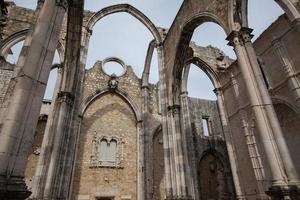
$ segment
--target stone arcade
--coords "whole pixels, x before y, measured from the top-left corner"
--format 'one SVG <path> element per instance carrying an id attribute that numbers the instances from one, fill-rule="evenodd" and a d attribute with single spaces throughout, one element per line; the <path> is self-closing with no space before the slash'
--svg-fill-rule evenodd
<path id="1" fill-rule="evenodd" d="M 113 5 L 97 12 L 83 11 L 84 0 L 39 0 L 36 11 L 19 7 L 11 2 L 0 0 L 0 149 L 0 199 L 19 200 L 23 199 L 52 200 L 154 200 L 265 199 L 300 199 L 300 56 L 300 0 L 275 0 L 285 12 L 252 44 L 252 30 L 247 21 L 247 0 L 184 0 L 170 29 L 158 28 L 140 11 L 128 4 Z M 104 17 L 118 12 L 127 12 L 146 26 L 153 35 L 153 40 L 149 45 L 142 77 L 137 77 L 128 63 L 124 63 L 120 58 L 111 57 L 95 63 L 91 69 L 85 70 L 87 52 L 94 25 Z M 233 60 L 214 47 L 201 47 L 190 41 L 194 30 L 204 22 L 214 22 L 221 26 L 227 34 L 228 43 L 235 51 L 237 59 Z M 217 101 L 211 101 L 189 97 L 187 91 L 187 80 L 191 64 L 195 64 L 205 72 L 213 82 Z M 43 99 L 50 71 L 53 67 L 59 70 L 52 102 Z M 148 83 L 152 56 L 154 49 L 158 50 L 159 82 L 155 84 Z M 6 59 L 12 46 L 25 39 L 17 64 L 11 64 Z M 110 74 L 104 69 L 107 62 L 115 62 L 123 67 L 123 72 L 119 74 Z M 55 50 L 59 51 L 61 63 L 52 65 Z"/>

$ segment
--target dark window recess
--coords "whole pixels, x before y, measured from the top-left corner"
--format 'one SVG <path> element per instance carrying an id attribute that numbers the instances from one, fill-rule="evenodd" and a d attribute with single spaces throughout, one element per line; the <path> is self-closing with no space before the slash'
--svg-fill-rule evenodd
<path id="1" fill-rule="evenodd" d="M 267 78 L 263 69 L 263 67 L 262 60 L 259 58 L 257 58 L 258 63 L 263 76 L 264 81 L 267 88 L 268 90 L 269 88 L 269 84 Z"/>
<path id="2" fill-rule="evenodd" d="M 203 135 L 206 136 L 210 136 L 209 120 L 207 117 L 203 117 L 202 120 Z"/>

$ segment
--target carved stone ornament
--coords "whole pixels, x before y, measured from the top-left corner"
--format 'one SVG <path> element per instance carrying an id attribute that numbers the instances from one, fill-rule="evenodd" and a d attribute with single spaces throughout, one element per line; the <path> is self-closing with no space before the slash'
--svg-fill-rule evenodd
<path id="1" fill-rule="evenodd" d="M 68 105 L 72 105 L 74 101 L 74 94 L 73 96 L 70 92 L 66 92 L 62 91 L 60 93 L 59 91 L 57 98 L 59 102 L 64 102 L 68 104 Z"/>
<path id="2" fill-rule="evenodd" d="M 56 4 L 57 6 L 61 6 L 66 9 L 68 8 L 68 4 L 69 4 L 68 0 L 56 0 Z"/>
<path id="3" fill-rule="evenodd" d="M 96 131 L 92 141 L 92 150 L 90 160 L 90 167 L 93 168 L 101 167 L 116 168 L 122 168 L 124 167 L 123 150 L 123 145 L 125 142 L 120 138 L 116 136 L 98 136 Z M 115 160 L 102 160 L 100 155 L 101 153 L 100 148 L 100 144 L 103 140 L 107 141 L 108 144 L 113 141 L 115 141 L 117 142 L 117 146 L 116 151 Z"/>
<path id="4" fill-rule="evenodd" d="M 118 88 L 118 84 L 117 77 L 113 74 L 112 74 L 109 81 L 108 80 L 108 85 L 111 91 L 112 90 L 116 90 Z"/>

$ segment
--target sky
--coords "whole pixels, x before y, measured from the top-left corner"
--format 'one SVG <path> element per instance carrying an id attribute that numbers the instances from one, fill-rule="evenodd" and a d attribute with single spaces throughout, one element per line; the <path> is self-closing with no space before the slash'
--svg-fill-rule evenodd
<path id="1" fill-rule="evenodd" d="M 127 13 L 117 13 L 105 17 L 96 24 L 93 30 L 93 34 L 90 40 L 87 59 L 87 69 L 92 67 L 97 60 L 102 60 L 111 56 L 120 58 L 128 65 L 132 66 L 136 74 L 141 77 L 149 42 L 154 39 L 149 30 L 140 22 Z M 116 4 L 127 3 L 135 7 L 144 13 L 156 26 L 166 28 L 170 27 L 183 1 L 184 0 L 91 0 L 85 0 L 85 9 L 93 11 L 97 11 L 105 7 Z M 253 41 L 273 22 L 283 13 L 280 7 L 276 4 L 274 0 L 249 0 L 248 11 L 249 15 L 248 19 L 249 23 L 249 27 L 254 29 L 254 36 Z M 211 45 L 222 50 L 232 58 L 236 58 L 231 46 L 227 46 L 226 35 L 221 27 L 212 23 L 205 23 L 195 29 L 192 39 L 197 44 L 201 46 L 206 46 Z M 212 84 L 208 77 L 196 66 L 192 66 L 191 69 L 188 82 L 188 88 L 189 96 L 207 99 L 217 99 L 212 91 L 214 89 Z M 153 57 L 150 74 L 150 82 L 155 83 L 158 81 L 157 58 L 155 50 Z M 45 96 L 46 99 L 51 99 L 55 82 L 56 71 L 52 71 L 49 78 L 48 85 Z M 35 9 L 36 5 L 36 0 L 14 0 L 16 5 L 28 8 Z M 9 59 L 13 61 L 17 60 L 18 54 L 20 47 L 15 47 L 15 55 Z M 58 57 L 57 55 L 54 62 L 58 62 Z M 109 67 L 115 67 L 111 63 Z"/>

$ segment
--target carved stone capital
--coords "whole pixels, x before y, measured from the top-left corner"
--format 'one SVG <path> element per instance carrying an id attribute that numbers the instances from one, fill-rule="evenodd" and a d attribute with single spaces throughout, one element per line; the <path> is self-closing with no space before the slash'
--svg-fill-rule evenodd
<path id="1" fill-rule="evenodd" d="M 244 43 L 251 43 L 251 39 L 252 39 L 254 35 L 252 34 L 253 30 L 253 29 L 245 27 L 242 27 L 239 32 L 242 39 Z"/>
<path id="2" fill-rule="evenodd" d="M 45 0 L 38 0 L 37 3 L 37 7 L 39 7 L 39 8 L 44 4 Z"/>
<path id="3" fill-rule="evenodd" d="M 62 8 L 67 9 L 69 4 L 69 0 L 56 0 L 56 5 L 59 6 L 64 7 Z"/>
<path id="4" fill-rule="evenodd" d="M 254 35 L 250 33 L 252 33 L 253 29 L 245 27 L 243 27 L 238 31 L 233 31 L 228 35 L 229 36 L 225 39 L 229 41 L 228 45 L 231 46 L 242 45 L 247 43 L 251 43 L 251 39 L 252 39 Z"/>
<path id="5" fill-rule="evenodd" d="M 62 102 L 60 103 L 64 102 L 69 105 L 72 105 L 74 102 L 74 95 L 69 92 L 66 92 L 62 91 L 58 93 L 57 98 L 58 102 Z"/>
<path id="6" fill-rule="evenodd" d="M 168 106 L 168 113 L 173 115 L 181 113 L 180 112 L 180 110 L 181 106 L 179 105 L 171 105 L 173 106 Z"/>
<path id="7" fill-rule="evenodd" d="M 298 199 L 300 195 L 300 191 L 298 187 L 296 186 L 289 186 L 285 185 L 287 186 L 274 186 L 270 187 L 268 191 L 266 191 L 266 194 L 270 196 L 272 199 L 273 200 L 292 199 L 290 200 Z"/>
<path id="8" fill-rule="evenodd" d="M 238 45 L 241 45 L 240 35 L 238 31 L 233 31 L 227 36 L 226 40 L 229 41 L 228 44 L 229 46 L 233 46 L 234 47 Z"/>
<path id="9" fill-rule="evenodd" d="M 222 89 L 220 88 L 215 88 L 213 91 L 217 96 L 222 94 Z"/>

